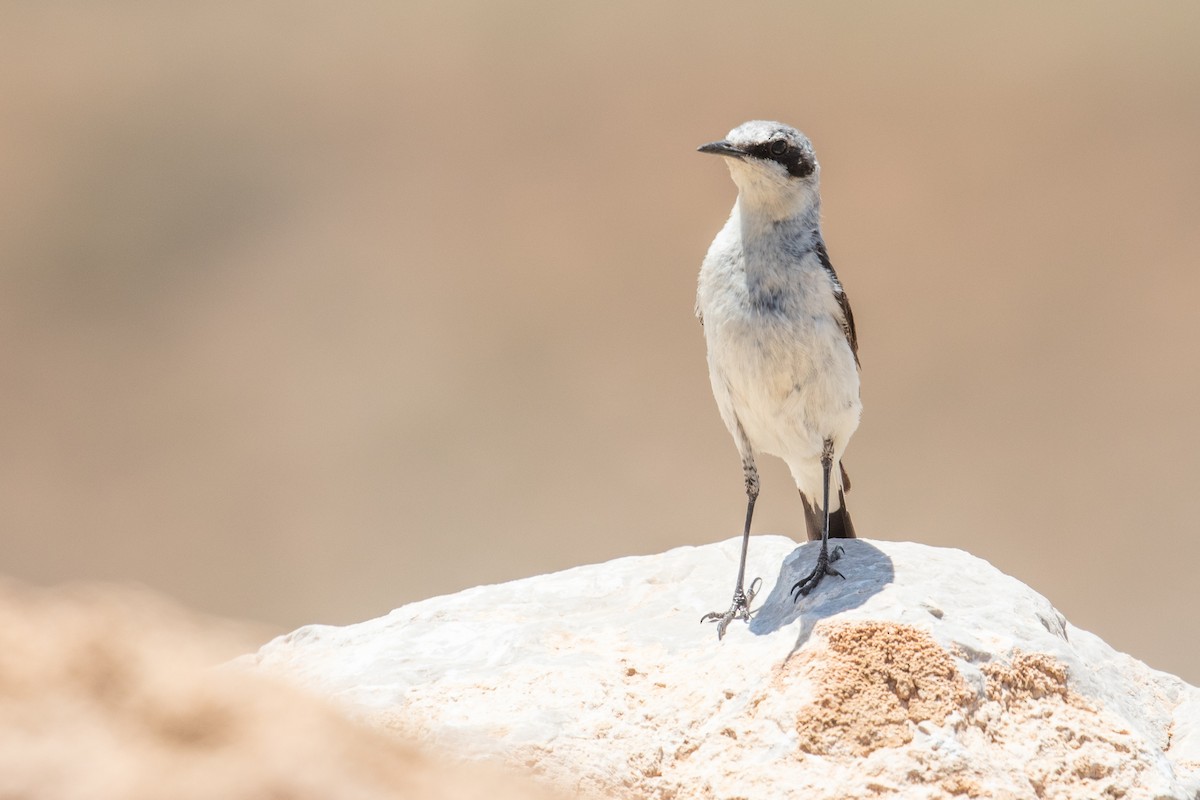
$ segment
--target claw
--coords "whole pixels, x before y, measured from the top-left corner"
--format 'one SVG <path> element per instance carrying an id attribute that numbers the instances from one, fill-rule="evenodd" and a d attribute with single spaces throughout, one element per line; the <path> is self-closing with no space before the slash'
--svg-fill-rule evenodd
<path id="1" fill-rule="evenodd" d="M 733 620 L 738 619 L 749 621 L 751 614 L 749 607 L 762 584 L 761 578 L 756 578 L 751 584 L 747 593 L 740 590 L 735 592 L 731 606 L 725 613 L 711 612 L 703 616 L 700 620 L 701 624 L 711 621 L 717 621 L 718 640 L 721 640 L 729 625 Z"/>
<path id="2" fill-rule="evenodd" d="M 712 621 L 717 621 L 717 627 L 718 639 L 721 640 L 729 624 L 735 619 L 748 619 L 749 617 L 745 608 L 739 606 L 736 600 L 727 612 L 722 613 L 718 612 L 711 612 L 707 614 L 701 619 L 701 623 Z"/>
<path id="3" fill-rule="evenodd" d="M 840 558 L 844 554 L 844 550 L 840 545 L 834 548 L 832 554 L 828 555 L 823 551 L 818 555 L 817 563 L 810 574 L 795 583 L 789 593 L 792 597 L 793 602 L 797 602 L 801 596 L 807 596 L 811 590 L 817 586 L 823 577 L 827 575 L 836 576 L 845 579 L 844 575 L 832 567 L 832 563 Z"/>
<path id="4" fill-rule="evenodd" d="M 759 577 L 754 579 L 746 595 L 746 603 L 747 607 L 752 603 L 762 584 L 762 579 Z"/>

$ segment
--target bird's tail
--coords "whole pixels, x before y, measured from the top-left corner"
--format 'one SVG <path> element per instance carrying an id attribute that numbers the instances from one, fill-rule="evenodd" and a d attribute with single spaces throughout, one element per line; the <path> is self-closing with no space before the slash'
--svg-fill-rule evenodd
<path id="1" fill-rule="evenodd" d="M 854 527 L 845 502 L 845 492 L 850 490 L 849 476 L 841 466 L 842 487 L 837 490 L 838 505 L 830 512 L 829 527 L 829 538 L 856 538 Z M 805 495 L 801 492 L 801 498 L 804 505 L 808 541 L 821 540 L 824 523 L 824 514 L 815 504 L 811 503 Z"/>

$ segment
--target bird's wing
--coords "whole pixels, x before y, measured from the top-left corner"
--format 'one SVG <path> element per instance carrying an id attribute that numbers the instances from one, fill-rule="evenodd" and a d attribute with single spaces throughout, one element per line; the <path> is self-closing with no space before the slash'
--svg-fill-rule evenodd
<path id="1" fill-rule="evenodd" d="M 856 365 L 860 366 L 859 361 L 857 340 L 856 333 L 852 311 L 847 296 L 843 290 L 835 295 L 843 315 L 842 328 L 855 359 Z"/>
<path id="2" fill-rule="evenodd" d="M 818 237 L 814 249 L 822 266 L 832 276 L 835 286 L 835 296 L 842 313 L 841 325 L 848 344 L 854 356 L 856 365 L 859 365 L 857 337 L 852 310 L 847 296 L 839 280 L 830 260 L 823 240 Z"/>

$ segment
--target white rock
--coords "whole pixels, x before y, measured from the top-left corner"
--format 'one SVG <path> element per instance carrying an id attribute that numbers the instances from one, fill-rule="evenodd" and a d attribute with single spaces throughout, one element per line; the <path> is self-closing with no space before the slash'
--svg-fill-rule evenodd
<path id="1" fill-rule="evenodd" d="M 751 541 L 749 575 L 779 576 L 750 626 L 735 622 L 722 642 L 699 618 L 728 604 L 741 540 L 588 566 L 413 603 L 378 619 L 346 627 L 310 626 L 274 640 L 249 661 L 340 701 L 356 716 L 470 757 L 493 758 L 524 767 L 566 788 L 618 797 L 679 798 L 877 797 L 900 791 L 905 798 L 982 797 L 1047 798 L 1200 798 L 1200 691 L 1173 676 L 1153 670 L 1070 624 L 1036 592 L 964 552 L 899 542 L 848 540 L 839 567 L 846 579 L 828 578 L 808 597 L 793 605 L 788 589 L 813 563 L 816 545 L 759 535 Z"/>

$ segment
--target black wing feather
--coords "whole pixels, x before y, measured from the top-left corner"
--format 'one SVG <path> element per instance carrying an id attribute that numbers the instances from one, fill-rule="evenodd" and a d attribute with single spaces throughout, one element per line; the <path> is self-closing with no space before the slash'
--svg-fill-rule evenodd
<path id="1" fill-rule="evenodd" d="M 859 362 L 857 338 L 853 315 L 848 298 L 843 289 L 828 255 L 825 244 L 822 239 L 818 236 L 814 245 L 814 249 L 823 268 L 827 270 L 833 279 L 837 289 L 835 296 L 842 312 L 842 328 L 855 359 L 856 365 L 860 366 Z"/>

